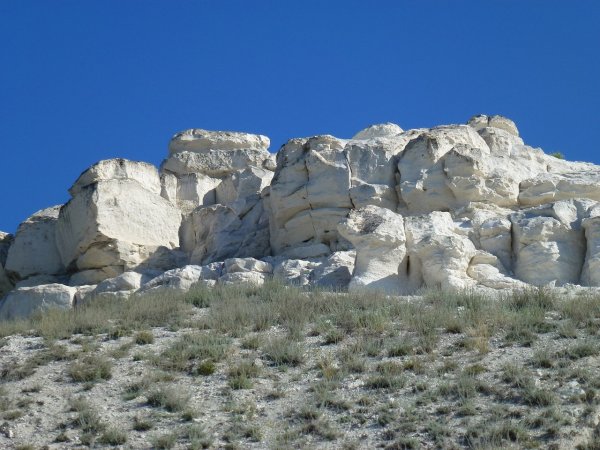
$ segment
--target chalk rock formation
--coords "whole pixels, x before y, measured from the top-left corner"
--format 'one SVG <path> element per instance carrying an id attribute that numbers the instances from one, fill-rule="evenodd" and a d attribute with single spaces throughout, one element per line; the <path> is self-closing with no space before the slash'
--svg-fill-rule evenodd
<path id="1" fill-rule="evenodd" d="M 10 292 L 0 304 L 0 320 L 16 319 L 28 317 L 37 312 L 42 312 L 52 308 L 65 309 L 70 309 L 73 305 L 77 289 L 59 284 L 50 284 L 31 287 L 27 287 L 17 288 Z"/>
<path id="2" fill-rule="evenodd" d="M 190 290 L 196 283 L 206 282 L 208 284 L 215 284 L 221 275 L 223 268 L 223 263 L 213 263 L 205 266 L 187 265 L 181 268 L 173 269 L 165 272 L 142 285 L 138 292 L 139 294 L 150 293 L 175 292 L 185 292 Z"/>
<path id="3" fill-rule="evenodd" d="M 169 145 L 169 155 L 161 165 L 162 188 L 163 196 L 176 205 L 187 214 L 199 206 L 208 206 L 218 203 L 228 205 L 239 198 L 243 198 L 261 191 L 263 187 L 268 185 L 274 169 L 274 157 L 268 151 L 270 141 L 266 136 L 232 132 L 217 132 L 198 129 L 191 129 L 175 134 Z M 225 184 L 217 189 L 223 183 Z"/>
<path id="4" fill-rule="evenodd" d="M 160 179 L 155 168 L 148 164 L 116 159 L 100 162 L 84 172 L 71 190 L 73 198 L 61 208 L 56 229 L 56 240 L 63 265 L 70 271 L 79 272 L 71 284 L 94 284 L 133 268 L 146 267 L 168 269 L 177 264 L 177 257 L 171 250 L 179 246 L 180 211 L 159 195 L 161 190 Z"/>
<path id="5" fill-rule="evenodd" d="M 18 279 L 24 279 L 34 275 L 53 275 L 63 272 L 64 268 L 55 239 L 60 206 L 55 206 L 37 212 L 19 225 L 14 241 L 8 251 L 5 269 L 8 273 L 12 273 Z"/>
<path id="6" fill-rule="evenodd" d="M 268 218 L 262 193 L 270 184 L 275 166 L 273 155 L 268 152 L 269 139 L 265 136 L 233 132 L 215 132 L 198 129 L 192 129 L 176 134 L 169 144 L 169 157 L 161 164 L 162 195 L 180 210 L 184 216 L 181 247 L 189 255 L 191 264 L 205 264 L 234 257 L 261 257 L 270 253 Z"/>
<path id="7" fill-rule="evenodd" d="M 240 283 L 262 284 L 271 277 L 292 284 L 354 290 L 375 289 L 394 294 L 414 293 L 422 287 L 504 289 L 520 289 L 529 285 L 564 286 L 600 286 L 600 166 L 560 160 L 524 143 L 514 122 L 504 117 L 479 115 L 464 124 L 405 130 L 392 123 L 372 125 L 347 140 L 328 135 L 289 140 L 275 156 L 268 152 L 269 139 L 261 135 L 193 129 L 176 134 L 170 142 L 168 155 L 158 170 L 150 164 L 117 159 L 98 162 L 82 174 L 69 191 L 72 197 L 66 205 L 38 212 L 21 224 L 14 239 L 0 233 L 0 296 L 15 287 L 0 304 L 5 317 L 31 313 L 38 305 L 63 307 L 101 297 L 123 297 L 188 290 L 198 283 L 209 285 Z"/>
<path id="8" fill-rule="evenodd" d="M 350 290 L 359 290 L 363 288 L 375 288 L 393 294 L 403 292 L 407 286 L 406 268 L 407 260 L 406 238 L 404 228 L 404 221 L 402 216 L 387 209 L 371 205 L 351 211 L 348 218 L 337 226 L 340 234 L 350 241 L 357 251 L 356 262 L 352 279 L 349 286 Z"/>
<path id="9" fill-rule="evenodd" d="M 6 293 L 10 291 L 13 287 L 13 284 L 9 278 L 5 270 L 5 266 L 7 258 L 9 248 L 12 243 L 14 238 L 11 234 L 0 232 L 0 298 Z"/>

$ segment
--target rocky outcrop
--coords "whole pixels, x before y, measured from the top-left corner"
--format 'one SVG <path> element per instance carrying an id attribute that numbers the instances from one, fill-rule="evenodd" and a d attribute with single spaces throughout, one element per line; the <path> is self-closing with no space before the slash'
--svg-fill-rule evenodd
<path id="1" fill-rule="evenodd" d="M 303 286 L 320 286 L 340 290 L 378 289 L 394 295 L 417 292 L 422 286 L 449 289 L 519 289 L 529 285 L 562 286 L 600 286 L 600 168 L 594 164 L 564 161 L 524 144 L 515 123 L 505 117 L 479 115 L 464 124 L 407 130 L 391 123 L 372 125 L 346 140 L 327 135 L 289 140 L 275 156 L 268 152 L 269 138 L 253 134 L 192 129 L 174 135 L 159 171 L 150 164 L 119 159 L 100 161 L 82 174 L 69 191 L 72 198 L 66 205 L 41 211 L 22 223 L 14 238 L 0 234 L 0 295 L 17 286 L 1 303 L 2 309 L 24 298 L 41 298 L 36 291 L 23 291 L 39 287 L 43 292 L 80 286 L 70 301 L 40 302 L 44 305 L 65 305 L 101 297 L 114 298 L 187 290 L 198 284 L 264 283 L 271 278 Z M 37 300 L 24 300 L 24 304 L 36 304 Z"/>
<path id="2" fill-rule="evenodd" d="M 349 217 L 338 225 L 338 230 L 356 249 L 356 261 L 351 282 L 349 286 L 350 290 L 358 290 L 368 288 L 374 288 L 393 294 L 402 293 L 408 286 L 407 271 L 407 258 L 406 239 L 403 216 L 386 209 L 371 205 L 350 212 Z"/>
<path id="3" fill-rule="evenodd" d="M 205 264 L 234 257 L 261 257 L 270 253 L 269 226 L 263 192 L 270 184 L 275 166 L 273 155 L 268 152 L 269 140 L 266 136 L 232 132 L 215 132 L 198 129 L 192 129 L 176 134 L 169 144 L 169 157 L 161 164 L 162 195 L 180 210 L 184 218 L 181 233 L 181 248 L 188 254 L 191 264 Z"/>
<path id="4" fill-rule="evenodd" d="M 75 194 L 71 200 L 61 208 L 56 227 L 56 241 L 63 266 L 71 272 L 78 272 L 71 284 L 95 284 L 107 278 L 113 277 L 127 270 L 142 267 L 169 269 L 177 264 L 177 255 L 171 251 L 179 246 L 180 211 L 159 195 L 161 188 L 158 172 L 147 164 L 121 160 L 110 160 L 101 162 L 84 172 L 71 190 Z M 115 177 L 106 179 L 107 174 Z"/>
<path id="5" fill-rule="evenodd" d="M 37 212 L 20 224 L 13 242 L 8 251 L 5 270 L 19 280 L 36 275 L 52 275 L 59 274 L 65 270 L 62 262 L 55 238 L 58 221 L 60 206 L 55 206 Z"/>

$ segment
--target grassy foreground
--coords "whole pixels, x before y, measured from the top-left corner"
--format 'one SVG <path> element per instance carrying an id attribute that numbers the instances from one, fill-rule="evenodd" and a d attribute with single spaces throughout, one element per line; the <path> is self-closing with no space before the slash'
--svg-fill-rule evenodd
<path id="1" fill-rule="evenodd" d="M 184 295 L 146 296 L 125 301 L 95 302 L 72 311 L 54 311 L 27 321 L 0 323 L 0 447 L 29 448 L 101 447 L 122 446 L 136 448 L 379 448 L 400 449 L 437 448 L 600 448 L 599 406 L 600 402 L 600 295 L 564 300 L 545 290 L 530 290 L 492 299 L 473 292 L 447 293 L 427 290 L 421 297 L 394 298 L 376 294 L 340 294 L 298 289 L 270 283 L 260 288 L 238 286 L 196 289 Z M 60 392 L 56 399 L 49 392 Z"/>

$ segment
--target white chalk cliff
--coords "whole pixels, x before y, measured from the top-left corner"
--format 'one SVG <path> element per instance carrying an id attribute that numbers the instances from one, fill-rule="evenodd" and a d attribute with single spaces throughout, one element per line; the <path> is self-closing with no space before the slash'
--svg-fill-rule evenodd
<path id="1" fill-rule="evenodd" d="M 600 286 L 600 165 L 565 161 L 524 144 L 514 123 L 505 117 L 479 115 L 465 124 L 406 131 L 392 123 L 371 126 L 347 140 L 327 135 L 290 140 L 275 154 L 269 153 L 269 138 L 260 135 L 192 129 L 174 135 L 160 170 L 147 163 L 117 159 L 101 161 L 84 172 L 70 189 L 71 201 L 36 213 L 21 224 L 15 235 L 0 234 L 0 319 L 24 317 L 49 307 L 69 308 L 102 297 L 122 298 L 170 289 L 184 291 L 196 284 L 262 283 L 273 277 L 288 283 L 353 290 L 378 289 L 393 295 L 411 294 L 423 287 L 505 289 L 539 286 Z"/>

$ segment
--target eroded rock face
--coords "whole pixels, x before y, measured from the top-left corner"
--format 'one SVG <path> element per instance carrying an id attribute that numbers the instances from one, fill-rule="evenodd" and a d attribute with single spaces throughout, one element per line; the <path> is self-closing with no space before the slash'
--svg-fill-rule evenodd
<path id="1" fill-rule="evenodd" d="M 63 266 L 83 279 L 71 280 L 73 284 L 93 284 L 110 277 L 103 274 L 114 276 L 127 270 L 143 266 L 166 270 L 177 263 L 177 256 L 170 251 L 179 246 L 179 230 L 181 222 L 181 212 L 159 195 L 160 184 L 156 170 L 153 177 L 143 178 L 143 183 L 132 177 L 126 177 L 119 168 L 124 166 L 121 159 L 101 162 L 103 173 L 117 173 L 117 178 L 103 179 L 96 174 L 101 171 L 96 164 L 90 170 L 91 174 L 84 173 L 79 179 L 96 179 L 94 183 L 74 190 L 76 194 L 60 211 L 56 228 L 56 241 Z M 132 174 L 144 174 L 148 172 L 145 162 L 136 170 L 136 163 L 129 162 L 125 165 Z M 79 275 L 85 271 L 89 276 Z"/>
<path id="2" fill-rule="evenodd" d="M 275 156 L 268 152 L 269 139 L 261 135 L 193 129 L 176 134 L 170 142 L 169 152 L 159 171 L 150 164 L 117 159 L 98 162 L 82 174 L 70 190 L 72 198 L 66 205 L 38 212 L 21 225 L 14 238 L 0 233 L 0 296 L 19 283 L 13 294 L 40 284 L 54 286 L 64 283 L 79 287 L 75 296 L 81 300 L 96 297 L 190 290 L 196 284 L 262 283 L 271 278 L 303 286 L 316 285 L 342 290 L 377 289 L 392 294 L 414 293 L 421 287 L 507 289 L 520 289 L 528 285 L 600 285 L 600 167 L 593 164 L 563 161 L 525 144 L 514 122 L 502 116 L 475 116 L 466 124 L 407 130 L 391 123 L 372 125 L 346 140 L 327 135 L 289 140 Z"/>
<path id="3" fill-rule="evenodd" d="M 5 266 L 9 249 L 14 239 L 14 238 L 11 234 L 0 232 L 0 298 L 6 293 L 10 291 L 13 287 L 13 283 L 9 278 L 5 270 Z"/>
<path id="4" fill-rule="evenodd" d="M 371 205 L 350 212 L 349 217 L 338 225 L 339 232 L 356 248 L 357 255 L 352 280 L 349 285 L 350 290 L 360 290 L 366 288 L 374 288 L 390 293 L 398 293 L 403 291 L 407 285 L 406 269 L 407 259 L 406 238 L 404 228 L 404 221 L 402 216 L 387 209 Z"/>
<path id="5" fill-rule="evenodd" d="M 209 206 L 217 203 L 229 206 L 235 203 L 235 210 L 249 207 L 242 201 L 247 197 L 259 194 L 270 182 L 275 167 L 273 155 L 268 152 L 269 139 L 265 136 L 234 132 L 217 132 L 198 129 L 190 129 L 177 134 L 173 137 L 169 145 L 169 156 L 161 164 L 162 195 L 180 209 L 184 214 L 188 214 L 199 206 Z"/>
<path id="6" fill-rule="evenodd" d="M 55 206 L 37 212 L 20 224 L 13 242 L 8 251 L 5 269 L 8 273 L 12 273 L 19 279 L 24 279 L 34 275 L 52 275 L 62 273 L 64 269 L 55 237 L 59 213 L 61 206 Z"/>

